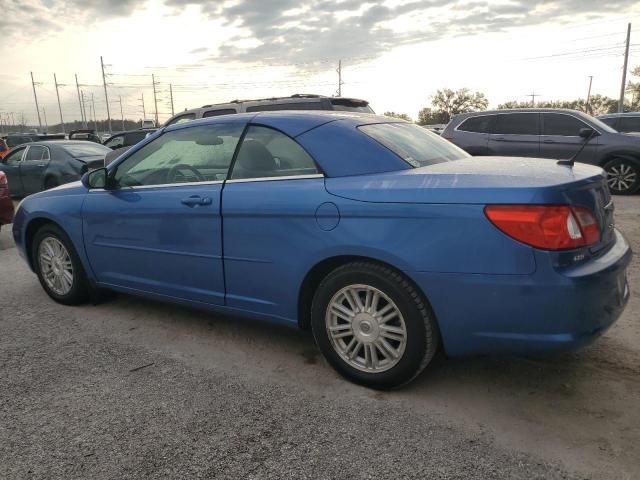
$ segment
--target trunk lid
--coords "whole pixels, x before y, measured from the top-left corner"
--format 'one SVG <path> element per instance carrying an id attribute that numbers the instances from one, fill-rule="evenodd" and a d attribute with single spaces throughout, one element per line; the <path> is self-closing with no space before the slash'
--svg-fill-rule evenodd
<path id="1" fill-rule="evenodd" d="M 104 156 L 98 155 L 93 156 L 87 156 L 75 157 L 76 159 L 85 164 L 86 164 L 88 171 L 103 167 L 105 166 L 105 161 Z"/>
<path id="2" fill-rule="evenodd" d="M 603 248 L 614 240 L 613 221 L 613 205 L 603 169 L 594 166 L 578 163 L 571 167 L 557 164 L 555 160 L 503 157 L 473 157 L 420 168 L 372 175 L 326 178 L 326 188 L 330 194 L 350 199 L 368 202 L 395 203 L 486 204 L 560 204 L 579 205 L 590 209 L 598 221 L 601 233 L 601 242 L 591 248 L 594 252 Z"/>

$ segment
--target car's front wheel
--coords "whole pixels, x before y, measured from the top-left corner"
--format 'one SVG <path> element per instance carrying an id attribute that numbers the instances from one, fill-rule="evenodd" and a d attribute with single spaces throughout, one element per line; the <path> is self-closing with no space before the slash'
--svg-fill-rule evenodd
<path id="1" fill-rule="evenodd" d="M 437 351 L 439 340 L 438 330 L 431 310 L 422 295 L 404 275 L 386 266 L 368 262 L 352 262 L 336 269 L 321 282 L 315 295 L 312 306 L 312 328 L 315 340 L 326 359 L 341 374 L 352 381 L 375 389 L 387 389 L 403 385 L 417 376 L 427 365 Z"/>
<path id="2" fill-rule="evenodd" d="M 85 273 L 81 263 L 68 236 L 58 227 L 52 224 L 43 226 L 36 234 L 32 246 L 32 254 L 33 264 L 39 280 L 46 293 L 57 302 L 68 305 L 74 305 L 82 303 L 88 299 L 89 288 Z"/>
<path id="3" fill-rule="evenodd" d="M 607 181 L 610 190 L 612 194 L 627 195 L 632 194 L 636 192 L 640 186 L 640 167 L 635 163 L 624 158 L 616 158 L 603 165 L 607 176 Z"/>

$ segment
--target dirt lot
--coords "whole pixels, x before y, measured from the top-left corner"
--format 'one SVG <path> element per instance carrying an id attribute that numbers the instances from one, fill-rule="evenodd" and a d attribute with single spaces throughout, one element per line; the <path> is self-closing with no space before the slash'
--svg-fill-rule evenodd
<path id="1" fill-rule="evenodd" d="M 629 272 L 632 299 L 621 320 L 594 345 L 576 353 L 531 358 L 484 357 L 437 361 L 415 383 L 400 391 L 383 394 L 352 385 L 335 375 L 318 354 L 309 335 L 236 318 L 221 317 L 122 295 L 100 306 L 61 307 L 48 299 L 13 247 L 7 228 L 0 235 L 0 478 L 185 478 L 202 477 L 241 478 L 640 478 L 640 260 L 636 257 Z M 638 253 L 640 249 L 640 197 L 616 197 L 616 222 Z"/>

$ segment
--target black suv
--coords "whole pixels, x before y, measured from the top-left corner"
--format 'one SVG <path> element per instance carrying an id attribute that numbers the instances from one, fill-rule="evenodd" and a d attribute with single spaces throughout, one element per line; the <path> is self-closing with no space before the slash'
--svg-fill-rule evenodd
<path id="1" fill-rule="evenodd" d="M 116 133 L 104 141 L 103 145 L 107 146 L 113 150 L 119 149 L 123 147 L 129 147 L 136 144 L 157 130 L 155 129 L 141 129 L 137 130 L 133 130 Z"/>
<path id="2" fill-rule="evenodd" d="M 598 119 L 578 111 L 559 109 L 531 109 L 501 110 L 467 113 L 454 116 L 441 135 L 474 156 L 482 155 L 568 159 L 577 154 L 585 141 L 585 134 L 593 133 L 593 136 L 575 159 L 579 162 L 602 166 L 607 173 L 609 186 L 612 193 L 621 194 L 632 194 L 640 188 L 640 137 L 619 133 Z"/>
<path id="3" fill-rule="evenodd" d="M 223 104 L 214 104 L 188 110 L 175 115 L 166 122 L 165 126 L 208 117 L 239 113 L 284 110 L 326 110 L 349 111 L 368 113 L 374 113 L 367 101 L 358 99 L 342 97 L 331 97 L 309 94 L 296 94 L 289 97 L 281 97 L 252 100 L 236 100 Z"/>

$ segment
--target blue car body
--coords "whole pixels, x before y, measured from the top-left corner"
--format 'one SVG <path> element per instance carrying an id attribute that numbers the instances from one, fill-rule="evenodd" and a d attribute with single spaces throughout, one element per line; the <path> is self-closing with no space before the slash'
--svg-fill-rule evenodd
<path id="1" fill-rule="evenodd" d="M 298 142 L 320 166 L 321 174 L 262 179 L 255 181 L 232 180 L 109 190 L 89 190 L 79 182 L 27 197 L 16 213 L 13 235 L 21 253 L 31 265 L 30 243 L 37 226 L 53 221 L 69 235 L 91 282 L 97 286 L 222 312 L 235 313 L 294 326 L 307 326 L 311 289 L 316 286 L 322 273 L 346 260 L 366 258 L 392 266 L 403 272 L 417 285 L 431 305 L 440 330 L 444 350 L 450 355 L 492 352 L 532 352 L 575 348 L 595 339 L 619 317 L 629 297 L 625 274 L 632 253 L 624 237 L 614 228 L 610 200 L 602 170 L 589 165 L 561 166 L 548 159 L 468 158 L 416 168 L 358 129 L 363 125 L 391 122 L 388 118 L 367 115 L 297 112 L 267 112 L 258 114 L 214 117 L 164 128 L 131 149 L 107 168 L 114 168 L 139 149 L 170 130 L 217 124 L 261 125 L 276 129 Z M 598 245 L 566 251 L 546 251 L 527 246 L 502 233 L 485 217 L 484 206 L 495 204 L 580 204 L 593 210 L 603 230 Z M 201 196 L 211 199 L 208 205 L 190 209 L 182 200 Z"/>

